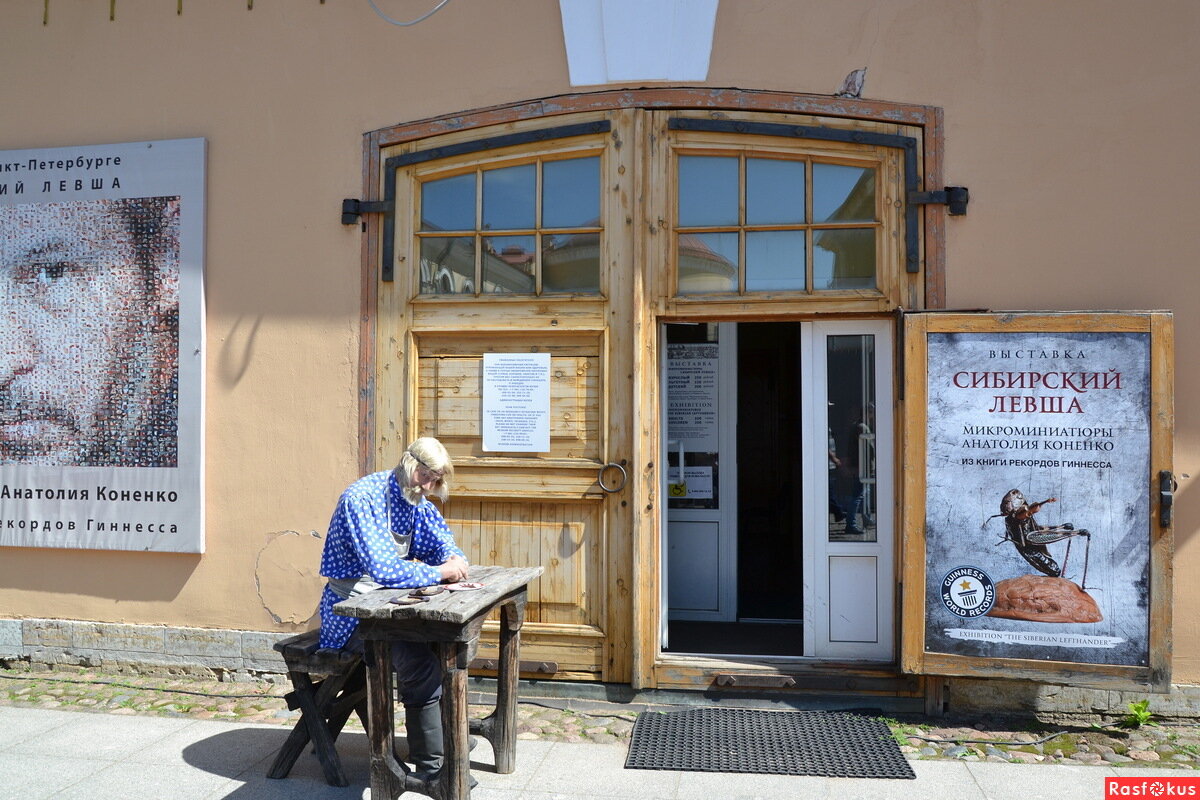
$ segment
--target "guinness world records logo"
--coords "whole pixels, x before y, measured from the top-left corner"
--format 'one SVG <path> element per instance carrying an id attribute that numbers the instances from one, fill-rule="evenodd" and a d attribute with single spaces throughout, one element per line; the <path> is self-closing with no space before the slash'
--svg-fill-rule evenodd
<path id="1" fill-rule="evenodd" d="M 969 566 L 960 566 L 948 572 L 941 582 L 940 595 L 944 606 L 954 615 L 964 618 L 972 618 L 985 615 L 992 607 L 995 601 L 995 585 L 991 578 L 980 569 Z"/>

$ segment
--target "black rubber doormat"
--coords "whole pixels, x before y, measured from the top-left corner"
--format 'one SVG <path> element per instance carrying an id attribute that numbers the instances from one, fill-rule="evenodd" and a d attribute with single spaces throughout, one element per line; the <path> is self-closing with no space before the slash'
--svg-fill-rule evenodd
<path id="1" fill-rule="evenodd" d="M 915 774 L 883 721 L 846 712 L 787 711 L 729 708 L 699 708 L 673 712 L 642 712 L 634 724 L 625 768 L 775 774 L 838 777 L 915 779 Z"/>

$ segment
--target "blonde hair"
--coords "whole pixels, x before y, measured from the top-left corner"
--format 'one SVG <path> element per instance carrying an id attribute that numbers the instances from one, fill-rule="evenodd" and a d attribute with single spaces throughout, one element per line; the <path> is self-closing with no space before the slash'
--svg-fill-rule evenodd
<path id="1" fill-rule="evenodd" d="M 419 487 L 413 486 L 418 467 L 423 466 L 442 475 L 429 494 L 439 498 L 443 503 L 449 499 L 449 484 L 454 472 L 453 464 L 445 447 L 438 439 L 431 437 L 422 437 L 413 441 L 402 455 L 395 471 L 406 499 L 413 504 L 418 504 L 422 496 Z"/>

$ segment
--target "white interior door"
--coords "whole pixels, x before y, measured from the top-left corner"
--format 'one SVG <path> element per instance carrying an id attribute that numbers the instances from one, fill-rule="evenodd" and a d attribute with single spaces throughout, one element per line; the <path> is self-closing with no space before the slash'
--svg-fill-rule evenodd
<path id="1" fill-rule="evenodd" d="M 809 438 L 828 447 L 805 447 L 806 473 L 814 478 L 806 482 L 805 613 L 806 652 L 815 657 L 887 660 L 894 658 L 895 596 L 894 560 L 892 326 L 888 321 L 811 323 L 809 403 Z"/>

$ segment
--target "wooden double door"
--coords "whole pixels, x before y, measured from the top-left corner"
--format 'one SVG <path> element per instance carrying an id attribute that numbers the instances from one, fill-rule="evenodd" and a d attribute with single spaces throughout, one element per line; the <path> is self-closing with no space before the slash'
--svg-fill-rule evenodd
<path id="1" fill-rule="evenodd" d="M 542 565 L 546 572 L 531 586 L 523 651 L 527 676 L 653 685 L 666 673 L 661 630 L 670 615 L 664 545 L 668 538 L 668 428 L 663 405 L 664 330 L 676 323 L 787 321 L 810 338 L 819 314 L 871 314 L 877 324 L 919 280 L 902 269 L 903 150 L 896 126 L 870 123 L 871 136 L 852 138 L 846 122 L 792 114 L 743 114 L 747 124 L 732 127 L 703 113 L 620 108 L 412 136 L 374 139 L 369 177 L 388 211 L 369 222 L 365 258 L 373 270 L 367 282 L 370 377 L 364 386 L 367 467 L 391 467 L 410 439 L 429 434 L 445 442 L 457 465 L 456 486 L 443 512 L 473 562 L 513 566 Z M 874 609 L 892 610 L 891 531 L 871 544 L 833 541 L 821 507 L 808 494 L 828 496 L 825 436 L 806 431 L 802 442 L 778 447 L 771 457 L 801 460 L 805 514 L 792 519 L 801 540 L 822 547 L 803 556 L 803 569 L 824 565 L 782 602 L 816 631 L 815 615 L 830 618 L 816 586 L 858 586 L 872 565 L 872 628 L 871 658 L 892 658 L 892 624 Z M 496 355 L 548 357 L 545 397 L 525 410 L 544 409 L 549 435 L 536 448 L 489 447 L 484 426 L 501 399 L 488 394 L 487 359 Z M 808 391 L 825 355 L 791 366 Z M 836 549 L 874 547 L 888 562 L 864 560 Z M 749 462 L 735 445 L 721 456 L 728 464 Z M 805 645 L 803 655 L 822 657 L 835 651 Z M 740 378 L 748 387 L 759 377 L 750 369 Z M 893 398 L 884 391 L 877 402 L 890 408 Z"/>

